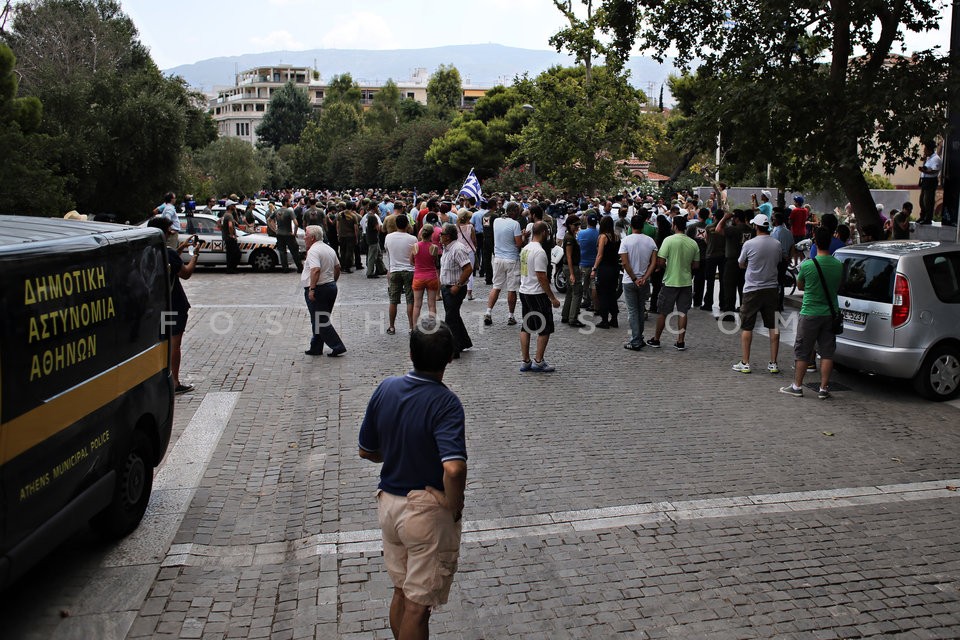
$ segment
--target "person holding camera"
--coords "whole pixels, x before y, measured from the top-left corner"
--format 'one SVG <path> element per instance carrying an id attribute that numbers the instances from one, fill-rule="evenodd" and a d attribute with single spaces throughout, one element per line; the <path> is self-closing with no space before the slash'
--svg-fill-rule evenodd
<path id="1" fill-rule="evenodd" d="M 148 220 L 148 226 L 160 229 L 167 242 L 167 256 L 171 281 L 171 312 L 164 320 L 164 328 L 170 327 L 170 366 L 175 392 L 178 395 L 192 391 L 194 386 L 180 383 L 180 374 L 182 338 L 185 331 L 190 305 L 180 281 L 188 279 L 192 276 L 198 260 L 197 250 L 199 241 L 198 236 L 194 234 L 186 243 L 172 242 L 178 235 L 171 219 L 158 215 Z M 189 256 L 188 261 L 184 262 L 181 256 L 185 249 Z M 172 248 L 171 244 L 178 248 Z"/>

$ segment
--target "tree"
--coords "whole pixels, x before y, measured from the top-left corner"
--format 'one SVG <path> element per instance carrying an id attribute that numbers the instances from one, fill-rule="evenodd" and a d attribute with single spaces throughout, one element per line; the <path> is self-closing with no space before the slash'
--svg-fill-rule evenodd
<path id="1" fill-rule="evenodd" d="M 400 118 L 400 108 L 401 100 L 399 88 L 392 79 L 388 79 L 381 89 L 374 95 L 371 108 L 366 113 L 364 119 L 365 126 L 383 133 L 391 133 L 396 127 Z"/>
<path id="2" fill-rule="evenodd" d="M 401 123 L 414 121 L 427 115 L 427 107 L 419 102 L 412 98 L 404 98 L 399 104 L 398 109 L 399 119 Z"/>
<path id="3" fill-rule="evenodd" d="M 460 108 L 462 99 L 462 85 L 460 73 L 454 65 L 442 65 L 430 76 L 427 86 L 427 104 L 430 111 L 437 116 L 443 118 L 452 118 L 453 114 Z"/>
<path id="4" fill-rule="evenodd" d="M 603 0 L 603 28 L 616 36 L 614 48 L 623 56 L 637 43 L 660 59 L 676 50 L 678 64 L 685 65 L 696 57 L 723 88 L 723 99 L 700 103 L 707 117 L 731 125 L 737 145 L 749 149 L 759 162 L 781 162 L 783 183 L 824 183 L 836 178 L 852 204 L 863 235 L 880 237 L 880 222 L 862 168 L 881 160 L 887 171 L 918 158 L 917 140 L 942 130 L 948 90 L 948 58 L 931 49 L 903 57 L 905 33 L 933 30 L 945 5 L 938 0 L 896 0 L 890 4 L 868 0 L 836 0 L 826 3 L 797 0 L 733 0 L 723 3 L 692 3 L 681 0 Z"/>
<path id="5" fill-rule="evenodd" d="M 257 163 L 254 148 L 246 142 L 237 138 L 224 137 L 215 141 L 200 153 L 199 162 L 206 172 L 212 177 L 214 191 L 219 194 L 229 193 L 250 194 L 261 188 L 266 178 L 266 171 Z"/>
<path id="6" fill-rule="evenodd" d="M 338 160 L 336 166 L 330 165 L 331 152 L 335 147 L 361 130 L 362 123 L 360 111 L 347 102 L 339 101 L 327 102 L 326 99 L 319 119 L 309 122 L 298 143 L 293 169 L 294 176 L 309 184 L 328 182 L 332 173 L 342 174 L 343 170 Z"/>
<path id="7" fill-rule="evenodd" d="M 514 138 L 529 118 L 528 114 L 522 107 L 524 99 L 520 91 L 514 87 L 496 86 L 478 100 L 472 113 L 466 112 L 457 117 L 452 126 L 442 137 L 434 140 L 424 159 L 438 169 L 440 179 L 445 183 L 452 183 L 466 176 L 470 169 L 474 168 L 477 176 L 482 179 L 492 176 L 498 172 L 507 157 L 518 148 Z"/>
<path id="8" fill-rule="evenodd" d="M 275 91 L 271 97 L 262 121 L 255 131 L 261 146 L 268 146 L 275 150 L 283 145 L 297 142 L 313 112 L 309 96 L 305 90 L 296 86 L 293 81 L 288 81 L 285 85 Z"/>
<path id="9" fill-rule="evenodd" d="M 47 158 L 57 174 L 65 178 L 79 209 L 91 213 L 110 211 L 133 217 L 138 212 L 146 213 L 177 181 L 188 128 L 193 130 L 191 142 L 200 143 L 209 127 L 180 79 L 164 78 L 139 40 L 136 29 L 115 0 L 34 0 L 16 5 L 13 20 L 2 38 L 19 57 L 18 72 L 21 77 L 20 92 L 37 96 L 45 107 L 40 131 L 62 141 L 58 149 Z"/>
<path id="10" fill-rule="evenodd" d="M 15 71 L 16 59 L 9 47 L 0 43 L 0 211 L 21 214 L 46 215 L 61 215 L 74 206 L 66 191 L 66 181 L 54 172 L 54 166 L 48 160 L 53 156 L 60 141 L 37 132 L 42 119 L 42 105 L 35 96 L 16 98 L 18 87 L 18 79 Z"/>
<path id="11" fill-rule="evenodd" d="M 434 140 L 442 136 L 450 126 L 446 121 L 431 117 L 424 117 L 403 124 L 396 130 L 389 143 L 383 159 L 380 164 L 380 174 L 384 181 L 384 185 L 390 187 L 416 187 L 422 192 L 431 189 L 441 189 L 446 185 L 438 176 L 436 169 L 424 161 L 425 154 Z"/>
<path id="12" fill-rule="evenodd" d="M 324 99 L 324 104 L 338 103 L 342 103 L 352 107 L 359 112 L 361 109 L 361 92 L 357 83 L 353 81 L 351 74 L 347 73 L 340 75 L 334 75 L 329 84 Z"/>
<path id="13" fill-rule="evenodd" d="M 619 180 L 617 160 L 633 154 L 643 157 L 652 149 L 657 116 L 643 114 L 642 107 L 646 100 L 642 92 L 631 87 L 624 77 L 604 67 L 594 67 L 591 82 L 587 83 L 585 66 L 568 68 L 554 67 L 539 75 L 532 83 L 534 109 L 529 122 L 515 139 L 520 144 L 513 160 L 527 159 L 537 163 L 538 172 L 555 184 L 572 192 L 580 192 L 615 186 Z"/>

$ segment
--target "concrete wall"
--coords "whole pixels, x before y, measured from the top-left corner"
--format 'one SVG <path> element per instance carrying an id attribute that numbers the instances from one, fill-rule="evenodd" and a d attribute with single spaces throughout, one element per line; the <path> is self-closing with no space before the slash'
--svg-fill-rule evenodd
<path id="1" fill-rule="evenodd" d="M 914 212 L 920 211 L 916 196 L 913 191 L 905 190 L 871 190 L 875 202 L 884 204 L 884 212 L 888 213 L 891 209 L 901 209 L 904 202 L 914 201 Z M 751 201 L 750 196 L 755 193 L 759 196 L 761 190 L 766 189 L 771 192 L 771 202 L 776 206 L 777 189 L 762 187 L 729 187 L 728 192 L 728 200 L 733 208 L 749 207 Z M 810 206 L 814 214 L 821 214 L 831 212 L 837 207 L 843 208 L 847 201 L 843 196 L 837 197 L 822 193 L 820 194 L 804 194 L 806 204 Z M 697 187 L 698 196 L 704 201 L 712 195 L 712 187 Z M 795 192 L 786 192 L 786 206 L 792 206 Z"/>

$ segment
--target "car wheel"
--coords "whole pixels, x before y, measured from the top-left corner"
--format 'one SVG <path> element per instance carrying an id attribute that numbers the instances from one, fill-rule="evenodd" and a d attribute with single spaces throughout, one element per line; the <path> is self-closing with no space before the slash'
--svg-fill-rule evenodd
<path id="1" fill-rule="evenodd" d="M 561 293 L 565 293 L 567 289 L 567 277 L 564 269 L 558 266 L 554 266 L 555 271 L 554 276 L 554 286 L 557 292 Z"/>
<path id="2" fill-rule="evenodd" d="M 133 432 L 128 448 L 118 457 L 115 469 L 117 480 L 112 501 L 109 506 L 91 520 L 91 526 L 102 535 L 109 538 L 123 537 L 135 529 L 142 519 L 148 504 L 152 489 L 153 475 L 153 446 L 147 435 L 141 429 Z"/>
<path id="3" fill-rule="evenodd" d="M 255 271 L 268 271 L 274 269 L 279 262 L 276 253 L 267 249 L 259 249 L 254 251 L 250 258 L 250 264 Z"/>
<path id="4" fill-rule="evenodd" d="M 944 401 L 956 397 L 960 391 L 960 349 L 950 345 L 942 345 L 932 350 L 925 359 L 914 379 L 914 385 L 919 394 L 927 398 L 936 401 Z"/>

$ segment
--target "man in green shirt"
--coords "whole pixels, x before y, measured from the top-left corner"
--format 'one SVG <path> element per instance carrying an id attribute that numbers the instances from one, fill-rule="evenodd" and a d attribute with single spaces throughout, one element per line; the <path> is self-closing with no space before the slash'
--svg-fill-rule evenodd
<path id="1" fill-rule="evenodd" d="M 802 262 L 797 277 L 797 287 L 804 291 L 795 341 L 795 379 L 792 385 L 780 388 L 780 392 L 796 397 L 803 397 L 802 385 L 808 363 L 815 361 L 816 352 L 821 356 L 820 373 L 821 380 L 818 394 L 819 399 L 829 399 L 829 380 L 833 367 L 833 357 L 836 347 L 836 336 L 833 332 L 830 304 L 836 310 L 838 306 L 837 293 L 842 279 L 842 264 L 829 253 L 832 236 L 829 227 L 821 226 L 816 229 L 815 238 L 817 253 L 813 260 Z M 825 292 L 815 262 L 820 266 L 827 288 Z"/>
<path id="2" fill-rule="evenodd" d="M 679 315 L 677 341 L 674 347 L 680 351 L 685 350 L 685 337 L 687 321 L 687 313 L 692 305 L 692 274 L 699 264 L 700 253 L 697 243 L 686 235 L 686 218 L 681 215 L 673 217 L 673 235 L 665 239 L 658 252 L 657 264 L 664 269 L 663 285 L 660 291 L 657 304 L 658 314 L 654 338 L 647 340 L 646 345 L 656 348 L 661 347 L 660 338 L 666 324 L 667 315 L 672 313 L 675 307 Z"/>

